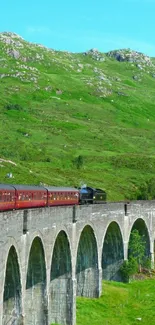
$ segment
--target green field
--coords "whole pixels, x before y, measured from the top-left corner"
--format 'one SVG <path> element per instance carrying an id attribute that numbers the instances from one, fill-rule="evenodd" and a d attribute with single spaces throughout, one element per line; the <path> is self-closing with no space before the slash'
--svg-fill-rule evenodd
<path id="1" fill-rule="evenodd" d="M 136 199 L 141 186 L 146 187 L 146 182 L 154 178 L 155 170 L 155 152 L 154 148 L 155 130 L 155 70 L 154 59 L 149 59 L 149 65 L 140 53 L 137 61 L 129 62 L 119 62 L 113 57 L 99 52 L 77 53 L 60 52 L 48 49 L 25 41 L 16 35 L 0 33 L 0 51 L 1 67 L 0 90 L 0 174 L 1 182 L 13 183 L 81 186 L 84 182 L 88 185 L 105 189 L 108 195 L 108 200 Z M 12 173 L 13 178 L 6 178 L 7 173 Z M 81 159 L 81 166 L 78 165 L 79 155 Z M 134 52 L 130 54 L 134 59 Z M 129 52 L 124 50 L 125 55 Z"/>
<path id="2" fill-rule="evenodd" d="M 134 325 L 138 324 L 149 325 L 155 325 L 155 280 L 142 280 L 144 281 L 133 282 L 128 284 L 109 282 L 103 282 L 103 291 L 102 295 L 99 299 L 77 298 L 77 325 Z"/>

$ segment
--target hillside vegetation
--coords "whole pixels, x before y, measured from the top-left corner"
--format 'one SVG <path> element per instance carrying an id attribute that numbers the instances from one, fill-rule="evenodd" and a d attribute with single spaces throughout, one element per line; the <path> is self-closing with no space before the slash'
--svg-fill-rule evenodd
<path id="1" fill-rule="evenodd" d="M 91 186 L 103 188 L 107 191 L 109 200 L 121 200 L 127 198 L 132 199 L 137 198 L 140 188 L 145 186 L 147 182 L 151 182 L 155 173 L 155 153 L 154 149 L 155 129 L 155 67 L 154 60 L 140 53 L 129 50 L 122 50 L 114 51 L 104 54 L 94 49 L 84 53 L 76 53 L 60 52 L 27 42 L 17 35 L 12 33 L 0 33 L 0 174 L 0 182 L 11 183 L 59 185 L 65 185 L 79 186 L 84 183 Z M 9 172 L 12 178 L 6 177 Z"/>

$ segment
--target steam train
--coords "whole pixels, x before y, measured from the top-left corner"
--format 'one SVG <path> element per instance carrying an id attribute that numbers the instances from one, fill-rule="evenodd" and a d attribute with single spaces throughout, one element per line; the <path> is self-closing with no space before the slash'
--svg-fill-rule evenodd
<path id="1" fill-rule="evenodd" d="M 70 187 L 50 187 L 23 185 L 16 185 L 0 184 L 0 211 L 29 208 L 57 206 L 65 206 L 83 204 L 87 204 L 106 203 L 106 192 L 100 189 L 96 189 L 86 186 L 79 189 Z"/>

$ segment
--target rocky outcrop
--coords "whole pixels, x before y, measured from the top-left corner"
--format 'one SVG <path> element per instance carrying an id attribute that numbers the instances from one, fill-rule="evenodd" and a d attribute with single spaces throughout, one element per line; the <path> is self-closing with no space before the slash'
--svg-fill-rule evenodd
<path id="1" fill-rule="evenodd" d="M 4 44 L 14 46 L 17 48 L 23 48 L 23 38 L 18 35 L 14 33 L 6 32 L 2 32 L 4 33 L 0 33 L 0 42 L 1 40 Z"/>
<path id="2" fill-rule="evenodd" d="M 7 54 L 16 59 L 19 59 L 20 55 L 19 51 L 18 51 L 14 48 L 8 48 L 7 50 Z"/>
<path id="3" fill-rule="evenodd" d="M 111 51 L 106 54 L 107 56 L 115 59 L 120 62 L 124 62 L 137 63 L 137 67 L 140 69 L 142 69 L 142 66 L 139 64 L 144 64 L 146 66 L 151 66 L 153 65 L 151 60 L 150 57 L 147 56 L 142 53 L 135 51 L 133 51 L 129 49 L 121 49 L 123 50 L 119 50 Z"/>
<path id="4" fill-rule="evenodd" d="M 93 59 L 97 61 L 101 61 L 101 62 L 105 61 L 105 57 L 103 53 L 100 53 L 97 49 L 93 48 L 93 49 L 88 50 L 90 51 L 84 52 L 84 55 L 88 55 L 92 56 Z"/>

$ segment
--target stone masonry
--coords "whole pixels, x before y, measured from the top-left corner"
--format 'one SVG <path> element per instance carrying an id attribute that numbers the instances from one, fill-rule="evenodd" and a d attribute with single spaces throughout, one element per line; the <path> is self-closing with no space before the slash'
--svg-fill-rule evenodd
<path id="1" fill-rule="evenodd" d="M 102 278 L 106 279 L 121 280 L 119 272 L 119 268 L 124 259 L 128 259 L 128 247 L 132 228 L 138 229 L 140 234 L 145 236 L 146 246 L 146 255 L 151 257 L 153 264 L 154 259 L 155 219 L 155 201 L 136 201 L 128 204 L 120 203 L 107 203 L 103 205 L 76 206 L 74 207 L 56 207 L 4 212 L 0 212 L 0 227 L 1 231 L 0 242 L 0 325 L 49 325 L 54 323 L 72 325 L 76 325 L 76 295 L 88 297 L 99 297 L 101 293 L 102 282 Z"/>

